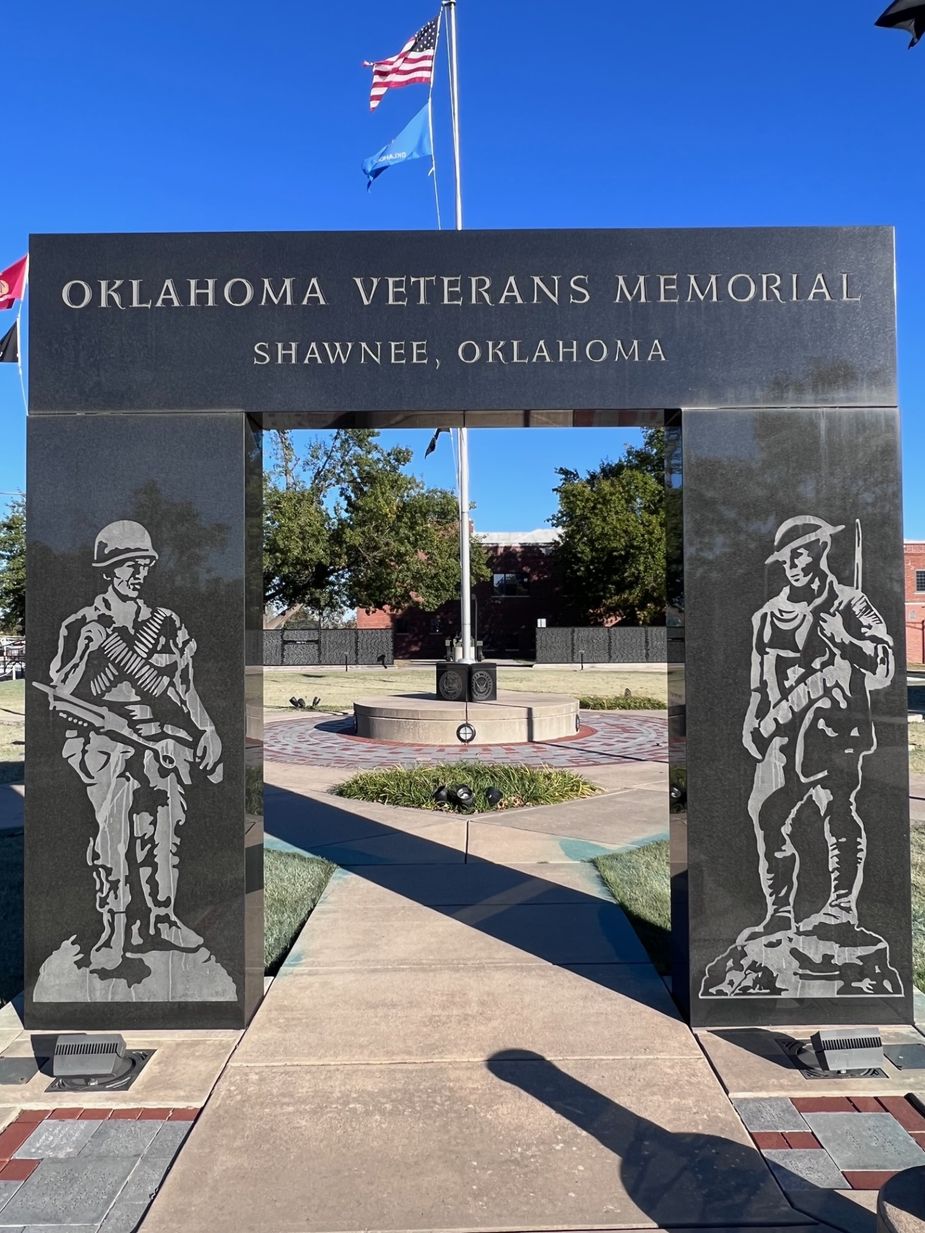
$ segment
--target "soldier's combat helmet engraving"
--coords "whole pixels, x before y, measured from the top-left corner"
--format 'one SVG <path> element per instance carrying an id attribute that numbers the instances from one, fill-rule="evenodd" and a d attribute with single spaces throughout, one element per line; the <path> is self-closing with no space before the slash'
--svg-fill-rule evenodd
<path id="1" fill-rule="evenodd" d="M 145 580 L 159 558 L 147 529 L 136 521 L 120 520 L 105 526 L 96 537 L 92 563 L 103 584 L 92 603 L 63 620 L 47 684 L 35 682 L 63 722 L 62 756 L 82 782 L 94 814 L 95 830 L 89 840 L 87 858 L 93 874 L 101 930 L 85 961 L 71 940 L 45 964 L 34 994 L 37 1000 L 60 1000 L 52 987 L 61 981 L 64 960 L 69 959 L 107 984 L 106 998 L 126 997 L 175 998 L 184 984 L 194 997 L 236 997 L 232 981 L 205 948 L 201 935 L 177 914 L 181 830 L 187 818 L 187 790 L 197 775 L 216 785 L 223 779 L 222 744 L 194 683 L 193 668 L 197 646 L 178 615 L 170 609 L 150 606 L 142 596 Z M 176 971 L 173 957 L 185 960 Z"/>
<path id="2" fill-rule="evenodd" d="M 817 517 L 803 514 L 784 521 L 775 534 L 774 549 L 764 564 L 782 567 L 787 585 L 753 615 L 751 695 L 743 727 L 742 744 L 757 764 L 747 810 L 754 828 L 765 909 L 762 921 L 741 933 L 733 946 L 706 968 L 700 997 L 758 996 L 779 997 L 897 996 L 904 992 L 884 939 L 860 926 L 858 901 L 863 882 L 868 836 L 857 803 L 865 759 L 878 747 L 869 694 L 890 684 L 894 673 L 893 641 L 881 616 L 862 589 L 862 540 L 860 523 L 855 523 L 855 566 L 852 586 L 838 582 L 827 561 L 833 537 L 846 529 Z M 828 853 L 827 899 L 803 920 L 796 920 L 800 862 L 794 831 L 821 825 Z"/>

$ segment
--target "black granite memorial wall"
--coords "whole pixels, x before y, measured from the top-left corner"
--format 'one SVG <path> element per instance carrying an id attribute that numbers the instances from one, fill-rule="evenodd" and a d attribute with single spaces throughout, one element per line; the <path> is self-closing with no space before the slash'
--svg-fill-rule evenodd
<path id="1" fill-rule="evenodd" d="M 673 716 L 671 738 L 676 787 L 673 863 L 677 928 L 676 989 L 696 1025 L 911 1022 L 907 713 L 905 673 L 898 412 L 888 409 L 686 411 L 670 439 L 669 540 L 675 603 L 669 635 L 676 651 L 683 631 L 684 663 L 671 665 Z M 683 546 L 678 524 L 683 493 Z"/>
<path id="2" fill-rule="evenodd" d="M 31 1028 L 241 1027 L 259 1002 L 263 985 L 262 826 L 261 454 L 259 435 L 240 414 L 30 418 L 28 448 L 27 876 L 26 1021 Z"/>

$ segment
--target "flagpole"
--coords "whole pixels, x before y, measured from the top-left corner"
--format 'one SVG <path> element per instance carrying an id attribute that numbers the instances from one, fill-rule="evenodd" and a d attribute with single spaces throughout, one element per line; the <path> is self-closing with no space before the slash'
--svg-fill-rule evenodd
<path id="1" fill-rule="evenodd" d="M 431 74 L 428 98 L 428 119 L 431 149 L 432 165 L 431 174 L 434 184 L 434 191 L 437 229 L 441 231 L 442 225 L 439 196 L 439 190 L 436 166 L 433 118 L 433 93 L 436 61 L 439 48 L 439 42 L 442 24 L 442 9 L 441 11 L 435 40 L 434 59 L 434 69 Z"/>
<path id="2" fill-rule="evenodd" d="M 450 93 L 454 156 L 455 184 L 455 230 L 463 230 L 461 182 L 458 69 L 456 0 L 443 0 L 443 6 L 448 11 Z"/>
<path id="3" fill-rule="evenodd" d="M 470 508 L 468 429 L 465 424 L 458 429 L 458 469 L 460 564 L 460 637 L 463 662 L 475 660 L 471 624 L 471 573 L 469 516 Z M 453 139 L 455 183 L 455 230 L 463 230 L 459 113 L 458 57 L 456 0 L 443 0 L 443 6 L 447 11 L 451 116 Z"/>

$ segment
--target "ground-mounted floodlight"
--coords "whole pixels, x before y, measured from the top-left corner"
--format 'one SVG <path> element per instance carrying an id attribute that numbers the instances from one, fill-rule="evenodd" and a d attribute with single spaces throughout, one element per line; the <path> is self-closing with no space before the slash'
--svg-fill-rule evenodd
<path id="1" fill-rule="evenodd" d="M 85 1092 L 125 1090 L 132 1085 L 151 1056 L 153 1051 L 128 1051 L 124 1039 L 119 1033 L 99 1034 L 62 1034 L 56 1040 L 52 1062 L 53 1081 L 48 1091 L 78 1091 Z"/>
<path id="2" fill-rule="evenodd" d="M 432 794 L 432 800 L 438 804 L 446 804 L 448 801 L 448 790 L 446 785 L 439 785 Z"/>
<path id="3" fill-rule="evenodd" d="M 886 1077 L 883 1069 L 884 1053 L 881 1036 L 877 1030 L 869 1027 L 854 1029 L 839 1027 L 817 1031 L 809 1040 L 794 1040 L 787 1043 L 786 1050 L 806 1079 L 822 1079 Z"/>
<path id="4" fill-rule="evenodd" d="M 837 1074 L 870 1069 L 881 1069 L 884 1061 L 883 1042 L 879 1032 L 868 1028 L 854 1029 L 835 1028 L 816 1032 L 810 1039 L 821 1069 Z"/>
<path id="5" fill-rule="evenodd" d="M 448 791 L 449 799 L 460 808 L 466 810 L 470 810 L 474 805 L 474 799 L 475 795 L 473 790 L 468 784 L 457 784 L 450 787 Z"/>
<path id="6" fill-rule="evenodd" d="M 485 794 L 488 804 L 493 808 L 497 807 L 503 800 L 503 792 L 495 786 L 489 786 Z"/>

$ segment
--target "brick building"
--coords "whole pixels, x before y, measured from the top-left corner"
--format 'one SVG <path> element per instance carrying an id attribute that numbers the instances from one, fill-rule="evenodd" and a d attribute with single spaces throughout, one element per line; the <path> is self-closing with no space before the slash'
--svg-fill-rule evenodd
<path id="1" fill-rule="evenodd" d="M 486 657 L 532 659 L 535 652 L 535 631 L 538 618 L 545 618 L 550 626 L 558 623 L 556 593 L 551 577 L 549 556 L 559 532 L 551 527 L 527 532 L 489 532 L 477 534 L 485 549 L 491 574 L 488 580 L 477 585 L 474 591 L 473 616 L 473 637 L 482 641 Z M 357 629 L 394 629 L 395 658 L 442 658 L 446 651 L 446 639 L 459 635 L 459 601 L 451 601 L 432 614 L 413 607 L 399 612 L 383 609 L 357 612 Z"/>
<path id="2" fill-rule="evenodd" d="M 906 541 L 904 545 L 906 647 L 907 662 L 911 664 L 925 664 L 925 541 Z"/>

